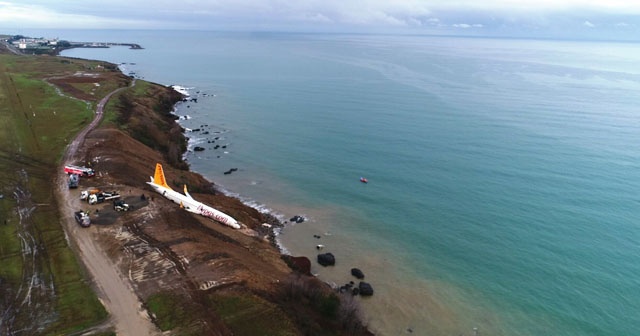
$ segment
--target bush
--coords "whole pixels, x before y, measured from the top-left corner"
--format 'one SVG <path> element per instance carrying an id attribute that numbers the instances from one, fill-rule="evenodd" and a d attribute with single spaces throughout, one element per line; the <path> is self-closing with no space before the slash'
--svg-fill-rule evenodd
<path id="1" fill-rule="evenodd" d="M 314 315 L 310 312 L 306 313 L 302 311 L 302 307 L 310 307 L 320 318 L 319 324 L 327 325 L 328 324 L 333 325 L 341 334 L 354 335 L 369 335 L 367 328 L 362 322 L 358 303 L 351 294 L 338 294 L 332 290 L 325 284 L 314 278 L 303 276 L 299 274 L 293 274 L 281 285 L 280 295 L 281 299 L 286 302 L 292 311 L 291 315 L 297 318 L 298 322 L 305 325 L 307 329 L 307 334 L 313 334 L 318 331 L 313 329 L 318 326 L 315 326 L 309 322 L 309 317 Z"/>

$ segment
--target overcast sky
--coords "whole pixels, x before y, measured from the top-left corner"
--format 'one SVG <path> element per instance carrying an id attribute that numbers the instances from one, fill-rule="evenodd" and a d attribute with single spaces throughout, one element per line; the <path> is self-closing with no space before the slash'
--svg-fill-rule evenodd
<path id="1" fill-rule="evenodd" d="M 386 0 L 159 0 L 0 0 L 0 30 L 11 32 L 29 28 L 150 29 L 242 30 L 355 32 L 516 36 L 615 39 L 640 39 L 640 0 Z"/>

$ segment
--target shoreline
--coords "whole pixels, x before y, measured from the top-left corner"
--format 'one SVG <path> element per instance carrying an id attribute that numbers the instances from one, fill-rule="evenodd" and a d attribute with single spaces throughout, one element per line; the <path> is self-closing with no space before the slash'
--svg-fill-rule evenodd
<path id="1" fill-rule="evenodd" d="M 283 238 L 286 233 L 285 231 L 296 226 L 286 220 L 290 217 L 284 214 L 281 210 L 277 210 L 250 196 L 244 197 L 252 194 L 243 194 L 230 191 L 225 184 L 217 184 L 217 181 L 223 181 L 224 179 L 209 177 L 204 177 L 203 171 L 195 169 L 190 160 L 184 160 L 188 165 L 188 170 L 205 178 L 215 189 L 226 196 L 236 199 L 244 205 L 252 208 L 261 213 L 272 215 L 276 218 L 281 225 L 280 227 L 273 227 L 270 231 L 273 238 L 270 242 L 273 248 L 281 254 L 310 256 L 308 258 L 316 270 L 312 271 L 321 276 L 318 280 L 331 287 L 336 288 L 343 284 L 345 280 L 349 281 L 348 269 L 344 271 L 344 265 L 352 264 L 352 253 L 359 254 L 362 252 L 351 251 L 347 253 L 336 254 L 339 260 L 342 265 L 335 270 L 322 267 L 316 263 L 315 259 L 317 252 L 315 247 L 318 241 L 312 238 L 313 231 L 318 229 L 322 226 L 316 225 L 318 220 L 325 222 L 324 224 L 331 226 L 332 221 L 326 221 L 327 217 L 321 214 L 326 210 L 318 208 L 311 208 L 309 220 L 313 221 L 299 233 L 306 232 L 304 237 L 297 237 L 306 243 L 304 249 L 310 253 L 302 252 L 301 248 L 291 249 Z M 206 141 L 207 136 L 201 136 L 200 132 L 190 133 L 183 123 L 185 121 L 190 121 L 195 124 L 189 126 L 195 129 L 199 128 L 201 123 L 207 123 L 203 120 L 198 120 L 199 113 L 195 111 L 186 109 L 185 104 L 191 104 L 194 109 L 194 104 L 187 100 L 178 100 L 174 106 L 171 113 L 177 118 L 172 121 L 184 129 L 183 135 L 188 138 L 189 145 L 186 147 L 191 150 L 193 147 Z M 362 265 L 352 265 L 361 268 L 366 272 L 372 275 L 368 280 L 374 280 L 373 284 L 376 288 L 376 280 L 380 283 L 384 277 L 379 277 L 374 274 L 381 271 L 378 270 L 373 271 L 375 265 L 369 264 L 364 260 Z M 157 84 L 171 89 L 176 92 L 181 93 L 182 90 L 189 89 L 194 92 L 200 89 L 199 87 L 191 87 L 187 84 L 185 87 L 178 85 L 179 90 L 175 90 L 176 82 L 172 82 L 173 85 Z M 131 70 L 135 70 L 136 63 L 118 63 L 118 68 L 130 69 L 130 65 L 135 66 Z M 322 244 L 329 243 L 329 240 L 337 242 L 344 237 L 329 238 L 322 238 Z M 372 306 L 373 310 L 378 305 L 384 301 L 378 301 L 378 299 L 373 299 L 377 301 L 364 303 Z M 294 212 L 285 212 L 290 215 L 294 215 L 296 210 L 302 210 L 304 213 L 304 206 L 298 207 L 294 205 Z M 211 125 L 224 134 L 229 131 L 222 127 Z M 281 202 L 275 202 L 280 205 L 277 209 L 283 209 L 287 209 L 286 204 Z M 327 231 L 315 232 L 324 236 L 327 232 L 331 233 L 333 228 L 329 227 Z M 374 296 L 381 300 L 385 299 L 381 291 Z M 205 93 L 211 97 L 215 97 L 214 91 L 207 90 Z M 197 152 L 184 151 L 183 158 L 189 155 Z M 334 249 L 344 251 L 347 246 Z M 205 104 L 204 99 L 200 99 L 199 104 Z M 330 213 L 335 214 L 334 209 L 329 209 Z M 194 94 L 195 98 L 199 99 L 202 97 Z M 331 252 L 336 253 L 336 251 L 326 250 L 325 252 Z M 399 320 L 399 324 L 403 324 L 403 320 Z M 374 317 L 379 314 L 370 314 Z M 212 153 L 208 151 L 204 153 Z M 385 309 L 377 309 L 378 311 Z"/>
<path id="2" fill-rule="evenodd" d="M 172 184 L 180 183 L 173 179 L 188 176 L 184 182 L 192 187 L 192 194 L 199 200 L 229 214 L 249 229 L 234 230 L 209 219 L 189 213 L 174 206 L 159 207 L 155 204 L 174 204 L 142 187 L 138 183 L 130 184 L 134 189 L 149 192 L 151 201 L 149 205 L 156 214 L 151 217 L 177 216 L 183 227 L 173 234 L 165 233 L 164 229 L 154 229 L 155 224 L 147 223 L 141 228 L 134 223 L 125 223 L 126 228 L 132 227 L 134 235 L 141 235 L 152 247 L 156 244 L 170 256 L 179 273 L 190 274 L 191 280 L 200 291 L 232 291 L 235 286 L 245 288 L 251 292 L 258 290 L 275 295 L 275 299 L 282 295 L 278 286 L 289 281 L 287 277 L 298 275 L 291 263 L 292 256 L 283 252 L 276 240 L 277 229 L 286 223 L 272 215 L 248 204 L 238 197 L 231 196 L 215 183 L 190 167 L 187 162 L 182 162 L 179 168 L 167 166 L 164 170 Z M 213 251 L 223 248 L 221 252 L 191 251 L 184 251 L 184 244 L 192 240 L 187 222 L 192 222 L 209 237 L 201 237 L 201 239 L 222 241 L 206 246 L 214 246 Z M 205 265 L 199 265 L 198 258 L 201 253 L 212 256 L 206 258 L 229 258 L 231 279 L 214 275 L 229 267 L 210 267 L 205 257 Z M 109 157 L 108 153 L 101 149 L 86 144 L 89 154 L 105 158 Z M 182 135 L 187 138 L 183 128 L 174 117 L 165 118 L 167 123 L 175 124 L 177 128 L 183 129 Z M 109 168 L 97 162 L 96 169 L 114 172 L 120 170 L 115 166 Z M 227 249 L 220 243 L 234 245 L 242 251 L 235 252 Z M 164 116 L 173 115 L 179 100 L 168 110 Z M 326 295 L 339 295 L 327 286 L 323 286 Z M 179 92 L 163 84 L 151 83 L 168 91 Z M 308 277 L 304 282 L 321 282 L 314 277 Z M 108 128 L 98 128 L 96 133 L 110 132 Z M 361 327 L 362 320 L 347 321 Z M 154 235 L 167 235 L 168 242 Z M 269 231 L 260 223 L 270 223 Z M 167 229 L 177 231 L 171 227 L 171 221 L 163 225 L 169 225 Z M 368 335 L 366 328 L 357 330 Z M 175 237 L 181 237 L 174 248 Z M 146 293 L 138 294 L 145 298 L 148 294 L 148 288 Z M 165 153 L 161 150 L 154 149 L 154 153 Z M 247 211 L 243 207 L 252 209 L 256 214 Z M 342 327 L 333 326 L 338 332 Z M 281 310 L 284 306 L 276 301 Z M 246 274 L 245 269 L 250 270 L 250 274 Z M 119 153 L 121 158 L 127 154 Z M 148 170 L 146 162 L 144 172 Z M 141 285 L 134 283 L 134 288 Z M 104 141 L 98 140 L 96 145 Z"/>
<path id="3" fill-rule="evenodd" d="M 326 221 L 325 216 L 321 216 L 322 209 L 307 209 L 319 217 L 309 216 L 305 211 L 287 214 L 249 196 L 230 191 L 224 184 L 218 184 L 216 179 L 207 177 L 203 171 L 194 170 L 188 156 L 193 155 L 198 161 L 197 152 L 193 148 L 203 144 L 207 144 L 207 137 L 214 134 L 201 135 L 197 132 L 208 130 L 208 127 L 217 127 L 210 125 L 202 125 L 198 128 L 190 129 L 184 126 L 182 122 L 193 119 L 194 114 L 187 114 L 187 109 L 182 105 L 191 103 L 194 96 L 196 101 L 202 98 L 197 87 L 188 87 L 174 84 L 169 87 L 184 95 L 185 99 L 176 103 L 172 112 L 176 117 L 175 122 L 185 130 L 184 134 L 188 139 L 188 145 L 183 157 L 189 167 L 189 171 L 196 173 L 202 176 L 214 186 L 215 190 L 235 199 L 263 214 L 277 220 L 278 225 L 274 225 L 269 228 L 269 236 L 271 244 L 283 256 L 308 258 L 311 263 L 311 275 L 335 292 L 342 294 L 346 293 L 344 287 L 349 285 L 349 280 L 357 280 L 349 274 L 351 268 L 358 268 L 363 266 L 352 264 L 350 255 L 335 255 L 341 265 L 325 267 L 319 264 L 316 260 L 317 255 L 328 252 L 334 252 L 344 249 L 340 248 L 333 250 L 323 250 L 317 246 L 337 241 L 331 238 L 335 233 L 330 229 L 310 235 L 320 227 L 325 227 L 325 224 L 319 225 L 318 221 Z M 316 253 L 293 253 L 292 248 L 285 243 L 282 238 L 283 232 L 291 230 L 299 224 L 307 224 L 309 228 L 301 229 L 309 235 L 300 238 L 305 240 L 313 235 L 313 239 L 308 246 Z M 373 302 L 368 302 L 372 297 L 363 297 L 356 301 L 360 310 L 367 310 L 364 305 L 373 305 Z M 364 281 L 370 284 L 372 279 L 375 284 L 376 278 L 370 269 L 369 276 Z M 305 220 L 300 222 L 292 221 L 289 216 L 301 217 Z M 341 269 L 341 280 L 331 279 Z M 220 134 L 226 134 L 228 130 L 221 128 Z M 407 325 L 407 330 L 413 330 L 414 326 Z M 375 319 L 375 316 L 369 316 L 367 320 Z M 329 211 L 335 215 L 335 210 Z M 325 239 L 318 240 L 321 236 Z M 345 265 L 353 265 L 346 268 Z M 194 95 L 193 91 L 198 91 Z M 358 281 L 355 282 L 357 288 Z M 373 329 L 368 329 L 373 333 Z"/>
<path id="4" fill-rule="evenodd" d="M 39 98 L 45 92 L 42 105 L 34 105 L 34 114 L 17 113 L 18 119 L 27 118 L 30 125 L 43 126 L 40 134 L 47 135 L 50 143 L 61 144 L 50 152 L 56 168 L 44 167 L 37 177 L 52 175 L 56 188 L 38 188 L 39 192 L 51 194 L 57 217 L 46 219 L 46 225 L 56 226 L 64 238 L 55 241 L 55 246 L 37 245 L 38 254 L 45 258 L 57 248 L 69 255 L 79 269 L 78 287 L 56 288 L 56 296 L 39 298 L 46 304 L 54 304 L 59 308 L 41 312 L 52 316 L 39 323 L 52 328 L 67 328 L 84 333 L 99 329 L 110 333 L 152 335 L 169 332 L 201 335 L 316 334 L 328 329 L 338 335 L 351 334 L 347 328 L 357 328 L 359 335 L 370 335 L 361 320 L 350 314 L 348 318 L 336 318 L 335 311 L 352 308 L 342 306 L 341 297 L 315 278 L 300 273 L 291 259 L 285 258 L 275 239 L 276 226 L 270 226 L 271 240 L 264 236 L 267 222 L 284 222 L 236 197 L 189 167 L 179 158 L 186 150 L 186 135 L 171 113 L 181 98 L 180 94 L 164 85 L 127 76 L 113 63 L 89 57 L 50 57 L 20 54 L 3 56 L 11 61 L 7 69 L 24 71 L 22 67 L 9 67 L 15 64 L 42 69 L 30 78 L 44 88 L 34 94 L 22 87 L 23 81 L 15 81 L 18 99 Z M 156 194 L 145 184 L 156 163 L 162 163 L 170 185 L 177 191 L 183 183 L 189 185 L 194 198 L 230 214 L 247 227 L 235 230 L 210 219 L 185 211 L 169 200 Z M 88 205 L 77 196 L 80 191 L 96 188 L 116 192 L 130 206 L 127 211 L 121 211 L 109 202 Z M 89 178 L 82 178 L 77 189 L 70 189 L 60 164 L 89 165 L 97 174 Z M 80 225 L 72 216 L 79 208 L 90 214 L 91 225 Z M 105 315 L 107 320 L 84 322 L 94 310 Z M 68 273 L 58 259 L 48 261 L 54 271 Z M 51 279 L 52 288 L 70 283 L 60 276 Z M 45 102 L 54 96 L 61 102 L 53 108 Z M 19 291 L 30 286 L 35 283 L 16 282 Z M 59 122 L 67 128 L 45 127 L 52 121 Z M 20 317 L 32 316 L 30 309 L 15 313 Z M 70 127 L 65 118 L 76 121 L 77 129 Z M 333 312 L 323 309 L 324 305 L 332 302 Z M 141 317 L 151 324 L 131 322 Z M 54 321 L 58 314 L 64 317 L 64 321 Z M 21 112 L 17 105 L 9 112 Z M 37 206 L 48 206 L 47 202 L 39 202 Z M 3 53 L 9 54 L 11 50 L 0 48 Z M 71 308 L 63 305 L 77 301 Z M 244 305 L 227 305 L 239 301 Z M 55 83 L 46 80 L 55 76 Z M 73 143 L 66 139 L 73 134 Z M 95 300 L 96 308 L 88 304 Z"/>
<path id="5" fill-rule="evenodd" d="M 183 160 L 187 163 L 189 171 L 203 176 L 213 187 L 218 192 L 220 192 L 226 196 L 236 199 L 246 206 L 254 209 L 270 219 L 267 223 L 272 226 L 268 228 L 268 234 L 271 245 L 277 249 L 282 255 L 287 255 L 292 256 L 290 252 L 278 238 L 281 233 L 291 222 L 286 219 L 286 215 L 268 207 L 266 204 L 262 204 L 248 196 L 244 196 L 238 193 L 230 191 L 223 185 L 215 182 L 203 175 L 203 173 L 193 169 L 188 159 L 188 155 L 196 152 L 192 149 L 201 144 L 206 143 L 207 138 L 193 137 L 187 134 L 193 131 L 183 126 L 179 121 L 191 119 L 187 114 L 182 115 L 177 113 L 179 106 L 194 100 L 190 91 L 197 88 L 186 87 L 179 85 L 167 85 L 171 88 L 184 96 L 183 100 L 176 103 L 171 113 L 177 117 L 175 121 L 183 130 L 184 136 L 188 139 L 187 150 L 182 154 Z M 123 69 L 119 66 L 121 73 Z M 195 98 L 196 103 L 198 98 Z"/>

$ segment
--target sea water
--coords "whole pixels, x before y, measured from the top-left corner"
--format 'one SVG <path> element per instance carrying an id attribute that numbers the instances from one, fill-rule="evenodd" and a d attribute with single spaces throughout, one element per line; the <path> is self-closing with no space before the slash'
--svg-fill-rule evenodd
<path id="1" fill-rule="evenodd" d="M 282 216 L 304 215 L 307 221 L 284 228 L 278 239 L 289 254 L 309 256 L 321 280 L 338 285 L 357 280 L 348 274 L 351 267 L 361 268 L 376 292 L 371 298 L 360 298 L 366 323 L 379 335 L 636 335 L 640 330 L 640 215 L 640 154 L 640 45 L 632 43 L 415 36 L 147 31 L 61 31 L 40 34 L 74 40 L 140 43 L 145 49 L 74 49 L 62 53 L 66 56 L 108 60 L 148 81 L 185 86 L 197 100 L 179 104 L 177 111 L 184 127 L 201 130 L 186 134 L 205 151 L 185 154 L 192 168 L 247 202 Z M 336 266 L 324 268 L 315 263 L 318 243 L 337 257 Z"/>

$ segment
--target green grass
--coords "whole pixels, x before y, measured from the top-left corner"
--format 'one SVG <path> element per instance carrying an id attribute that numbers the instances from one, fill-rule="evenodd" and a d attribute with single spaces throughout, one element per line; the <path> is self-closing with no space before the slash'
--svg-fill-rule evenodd
<path id="1" fill-rule="evenodd" d="M 52 162 L 58 158 L 61 151 L 71 139 L 73 135 L 90 122 L 93 117 L 93 112 L 88 107 L 86 103 L 58 95 L 54 88 L 42 81 L 28 78 L 21 74 L 12 74 L 13 83 L 19 90 L 19 100 L 14 109 L 22 117 L 15 121 L 17 141 L 22 144 L 31 146 L 30 151 L 37 155 L 40 160 Z"/>
<path id="2" fill-rule="evenodd" d="M 120 127 L 121 129 L 125 129 L 127 125 L 120 125 L 117 120 L 118 116 L 118 112 L 119 100 L 120 96 L 126 94 L 130 94 L 136 97 L 142 97 L 146 95 L 150 87 L 151 83 L 143 80 L 138 79 L 135 86 L 123 90 L 116 94 L 114 94 L 104 108 L 104 114 L 101 126 L 107 125 Z"/>
<path id="3" fill-rule="evenodd" d="M 53 281 L 55 295 L 50 298 L 53 302 L 52 322 L 39 334 L 48 335 L 60 335 L 82 330 L 105 320 L 107 313 L 93 292 L 78 261 L 66 242 L 52 188 L 51 183 L 64 148 L 74 135 L 90 121 L 93 115 L 91 104 L 59 95 L 53 87 L 41 79 L 49 77 L 70 74 L 95 68 L 98 62 L 77 60 L 62 62 L 59 58 L 45 56 L 41 57 L 0 55 L 0 194 L 6 195 L 0 202 L 0 275 L 5 290 L 16 291 L 23 277 L 23 266 L 20 235 L 21 229 L 33 236 L 45 253 L 36 254 L 39 274 L 46 281 Z M 19 226 L 19 220 L 15 210 L 16 202 L 11 196 L 19 185 L 31 192 L 31 200 L 37 205 L 29 220 Z M 28 310 L 16 314 L 16 324 L 30 325 Z M 100 95 L 119 84 L 100 85 Z"/>
<path id="4" fill-rule="evenodd" d="M 283 311 L 274 304 L 250 293 L 230 295 L 214 294 L 210 294 L 211 305 L 216 312 L 231 329 L 235 335 L 258 335 L 281 336 L 297 335 L 298 333 L 294 325 Z"/>
<path id="5" fill-rule="evenodd" d="M 21 278 L 22 272 L 22 257 L 19 253 L 14 255 L 3 255 L 3 259 L 0 259 L 0 278 L 5 279 L 8 281 L 12 281 L 12 284 L 18 284 Z"/>
<path id="6" fill-rule="evenodd" d="M 276 305 L 250 293 L 236 294 L 218 294 L 214 292 L 207 297 L 207 307 L 213 307 L 215 314 L 220 317 L 226 326 L 230 328 L 234 335 L 243 336 L 263 335 L 268 336 L 293 336 L 299 334 L 293 324 L 288 318 Z M 207 318 L 208 312 L 194 311 L 193 304 L 182 303 L 187 298 L 170 292 L 164 292 L 153 295 L 145 302 L 150 313 L 154 315 L 156 322 L 162 331 L 171 330 L 181 335 L 196 335 L 203 330 L 199 330 L 200 321 Z"/>
<path id="7" fill-rule="evenodd" d="M 16 228 L 13 224 L 14 220 L 17 220 L 12 212 L 14 202 L 6 194 L 6 198 L 0 201 L 0 256 L 19 254 L 21 249 L 20 242 L 12 238 L 16 236 Z M 0 275 L 5 270 L 4 267 L 0 267 Z M 5 185 L 4 180 L 2 185 Z M 5 225 L 5 219 L 7 222 Z"/>
<path id="8" fill-rule="evenodd" d="M 154 315 L 158 325 L 162 331 L 172 330 L 181 327 L 185 327 L 191 324 L 195 318 L 194 313 L 185 309 L 186 305 L 182 305 L 179 303 L 185 299 L 172 293 L 163 292 L 154 295 L 147 300 L 146 304 L 150 313 Z"/>

